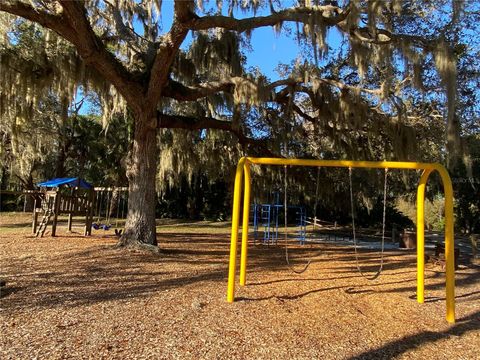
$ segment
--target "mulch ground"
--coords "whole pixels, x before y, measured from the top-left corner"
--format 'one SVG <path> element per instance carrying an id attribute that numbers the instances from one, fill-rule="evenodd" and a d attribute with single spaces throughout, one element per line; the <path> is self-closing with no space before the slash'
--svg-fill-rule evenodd
<path id="1" fill-rule="evenodd" d="M 226 303 L 226 292 L 229 242 L 228 226 L 212 232 L 206 227 L 187 227 L 168 228 L 157 235 L 163 254 L 157 255 L 115 249 L 116 238 L 108 232 L 95 232 L 93 237 L 83 237 L 79 228 L 69 235 L 60 229 L 58 237 L 35 238 L 29 235 L 28 218 L 4 217 L 0 225 L 0 276 L 8 282 L 0 300 L 0 359 L 59 359 L 70 358 L 119 359 L 140 358 L 163 359 L 384 359 L 392 358 L 445 359 L 480 359 L 480 267 L 465 262 L 456 272 L 457 322 L 450 326 L 445 320 L 444 273 L 440 267 L 429 266 L 426 275 L 426 303 L 417 305 L 415 298 L 415 254 L 410 252 L 388 251 L 384 273 L 375 281 L 365 280 L 356 270 L 352 248 L 325 244 L 315 247 L 309 255 L 302 250 L 291 249 L 291 261 L 300 269 L 308 256 L 313 255 L 311 266 L 299 276 L 286 266 L 283 247 L 250 246 L 247 286 L 236 288 L 237 301 L 232 304 Z M 378 264 L 377 253 L 363 254 L 366 270 L 374 270 Z"/>

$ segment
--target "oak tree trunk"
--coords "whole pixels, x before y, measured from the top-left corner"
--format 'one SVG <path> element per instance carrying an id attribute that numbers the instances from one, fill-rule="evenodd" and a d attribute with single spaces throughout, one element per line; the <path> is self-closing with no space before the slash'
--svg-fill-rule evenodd
<path id="1" fill-rule="evenodd" d="M 58 151 L 56 159 L 55 172 L 55 177 L 57 178 L 61 178 L 66 176 L 66 165 L 65 167 L 66 159 L 67 157 L 65 148 L 63 143 L 61 141 L 61 144 L 58 150 Z"/>
<path id="2" fill-rule="evenodd" d="M 133 145 L 131 151 L 130 158 L 130 162 L 127 167 L 127 175 L 129 182 L 129 187 L 128 210 L 125 230 L 119 242 L 119 246 L 157 245 L 155 215 L 156 197 L 155 184 L 158 153 L 156 131 L 156 123 L 153 117 L 144 116 L 136 119 Z"/>
<path id="3" fill-rule="evenodd" d="M 26 212 L 31 212 L 33 211 L 34 199 L 31 195 L 24 195 L 23 204 L 23 210 Z M 23 183 L 23 190 L 27 190 L 26 191 L 35 189 L 33 177 L 32 173 L 30 173 L 28 177 Z"/>

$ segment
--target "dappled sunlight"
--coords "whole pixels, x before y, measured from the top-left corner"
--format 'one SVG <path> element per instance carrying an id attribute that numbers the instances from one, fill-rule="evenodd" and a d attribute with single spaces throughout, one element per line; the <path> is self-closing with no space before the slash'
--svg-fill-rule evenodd
<path id="1" fill-rule="evenodd" d="M 197 335 L 215 342 L 222 341 L 208 330 L 223 331 L 225 322 L 233 321 L 239 329 L 246 329 L 257 337 L 256 344 L 264 343 L 265 324 L 270 324 L 270 331 L 284 331 L 283 341 L 317 341 L 315 337 L 330 338 L 337 337 L 338 344 L 347 344 L 354 335 L 368 336 L 370 329 L 381 327 L 386 331 L 374 335 L 368 346 L 353 344 L 346 353 L 353 357 L 407 352 L 412 348 L 431 351 L 429 344 L 449 340 L 447 335 L 462 332 L 466 344 L 478 330 L 477 310 L 480 293 L 477 268 L 463 265 L 456 273 L 458 318 L 466 318 L 450 329 L 444 320 L 445 278 L 442 268 L 433 266 L 426 271 L 426 304 L 416 304 L 415 252 L 386 250 L 384 271 L 376 281 L 368 281 L 358 273 L 352 247 L 326 243 L 304 246 L 289 244 L 290 261 L 297 267 L 312 259 L 309 268 L 301 275 L 294 274 L 286 264 L 284 246 L 249 245 L 247 286 L 238 288 L 236 302 L 228 305 L 226 297 L 229 238 L 228 233 L 217 233 L 204 222 L 178 223 L 169 222 L 157 229 L 160 255 L 131 250 L 120 250 L 115 247 L 116 237 L 108 232 L 96 233 L 91 237 L 65 233 L 61 226 L 58 237 L 37 238 L 2 232 L 0 236 L 2 271 L 8 285 L 1 301 L 0 312 L 10 320 L 3 324 L 3 332 L 11 335 L 15 330 L 13 323 L 24 322 L 22 333 L 35 342 L 34 329 L 49 327 L 56 334 L 66 328 L 76 331 L 64 339 L 70 342 L 74 333 L 86 340 L 91 337 L 83 324 L 93 320 L 99 332 L 110 332 L 121 322 L 135 324 L 138 318 L 146 328 L 167 331 L 170 326 L 197 342 Z M 378 251 L 369 249 L 360 251 L 359 260 L 365 272 L 376 271 L 378 264 Z M 194 331 L 196 321 L 189 314 L 193 312 L 202 319 L 202 330 Z M 299 335 L 306 326 L 310 329 L 308 335 Z M 218 228 L 223 229 L 226 223 L 219 223 Z M 325 329 L 336 329 L 335 334 Z M 126 337 L 125 327 L 121 332 Z M 404 340 L 397 340 L 400 334 Z M 153 316 L 158 312 L 162 317 Z"/>

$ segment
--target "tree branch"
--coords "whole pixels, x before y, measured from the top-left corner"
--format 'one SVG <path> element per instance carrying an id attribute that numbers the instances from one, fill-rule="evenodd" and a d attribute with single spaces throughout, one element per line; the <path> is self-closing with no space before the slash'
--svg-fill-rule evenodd
<path id="1" fill-rule="evenodd" d="M 303 7 L 290 8 L 277 12 L 273 13 L 267 16 L 253 17 L 242 19 L 238 19 L 226 16 L 209 16 L 201 17 L 188 24 L 190 30 L 205 30 L 213 28 L 222 28 L 242 32 L 260 27 L 269 26 L 273 26 L 282 22 L 287 21 L 306 23 L 313 17 L 321 18 L 323 24 L 330 26 L 336 25 L 346 19 L 350 9 L 344 10 L 335 6 L 327 5 L 325 6 Z M 325 16 L 324 13 L 336 15 L 330 16 Z"/>
<path id="2" fill-rule="evenodd" d="M 225 131 L 232 133 L 237 137 L 239 142 L 242 146 L 246 146 L 250 145 L 258 150 L 265 156 L 278 156 L 278 154 L 274 154 L 266 145 L 266 140 L 262 139 L 253 139 L 245 135 L 241 130 L 234 127 L 231 122 L 217 119 L 210 117 L 199 117 L 201 118 L 176 115 L 168 115 L 159 112 L 157 115 L 157 120 L 158 128 L 183 129 L 190 130 L 213 129 Z"/>
<path id="3" fill-rule="evenodd" d="M 151 111 L 155 110 L 169 77 L 171 65 L 181 44 L 184 40 L 189 30 L 184 24 L 194 18 L 194 11 L 193 13 L 194 4 L 192 0 L 175 0 L 174 9 L 174 19 L 170 31 L 162 37 L 161 42 L 158 49 L 151 69 L 146 98 L 146 105 Z"/>
<path id="4" fill-rule="evenodd" d="M 11 2 L 0 1 L 0 10 L 23 18 L 41 25 L 52 30 L 69 41 L 73 41 L 74 32 L 73 28 L 68 23 L 62 14 L 58 15 L 50 14 L 50 13 L 33 8 L 30 4 L 25 3 L 21 1 L 9 1 Z"/>
<path id="5" fill-rule="evenodd" d="M 141 106 L 139 106 L 139 96 L 143 91 L 143 87 L 137 82 L 132 79 L 132 76 L 118 60 L 105 47 L 103 43 L 93 30 L 90 23 L 87 18 L 85 9 L 81 2 L 65 0 L 59 0 L 64 10 L 65 15 L 75 32 L 75 38 L 71 41 L 86 64 L 90 65 L 96 69 L 105 79 L 113 84 L 131 107 L 137 113 L 141 111 Z"/>
<path id="6" fill-rule="evenodd" d="M 384 29 L 375 29 L 376 34 L 372 36 L 371 30 L 365 27 L 360 27 L 348 28 L 340 26 L 340 29 L 345 33 L 347 33 L 361 41 L 366 43 L 370 43 L 378 45 L 387 45 L 393 42 L 397 43 L 406 42 L 422 48 L 428 51 L 431 51 L 435 49 L 437 42 L 436 40 L 427 39 L 421 36 L 405 34 L 397 34 Z"/>
<path id="7" fill-rule="evenodd" d="M 195 86 L 187 86 L 180 83 L 174 80 L 170 79 L 168 84 L 163 92 L 163 96 L 169 97 L 179 101 L 194 101 L 208 96 L 220 92 L 233 92 L 233 88 L 234 84 L 230 81 L 222 82 L 216 82 L 214 81 L 206 83 L 202 83 Z"/>
<path id="8" fill-rule="evenodd" d="M 134 30 L 128 26 L 123 22 L 122 15 L 118 6 L 118 0 L 113 5 L 109 0 L 104 0 L 107 5 L 110 9 L 112 14 L 114 25 L 118 34 L 121 39 L 128 42 L 129 46 L 133 48 L 137 53 L 141 53 L 143 49 L 141 49 L 136 42 L 138 36 L 140 38 L 145 41 L 146 39 L 136 34 Z"/>
<path id="9" fill-rule="evenodd" d="M 314 117 L 312 117 L 303 111 L 299 106 L 292 102 L 292 109 L 299 115 L 308 121 L 315 124 L 316 120 Z"/>
<path id="10" fill-rule="evenodd" d="M 59 0 L 64 11 L 57 14 L 53 14 L 39 10 L 26 3 L 20 1 L 0 2 L 0 11 L 4 11 L 9 13 L 39 24 L 57 33 L 62 37 L 74 45 L 84 62 L 97 70 L 108 82 L 112 83 L 127 101 L 134 111 L 139 111 L 138 103 L 139 99 L 138 94 L 142 92 L 142 88 L 139 83 L 133 80 L 131 75 L 119 61 L 111 53 L 107 51 L 104 45 L 100 39 L 94 32 L 87 18 L 85 9 L 81 2 L 77 1 Z"/>

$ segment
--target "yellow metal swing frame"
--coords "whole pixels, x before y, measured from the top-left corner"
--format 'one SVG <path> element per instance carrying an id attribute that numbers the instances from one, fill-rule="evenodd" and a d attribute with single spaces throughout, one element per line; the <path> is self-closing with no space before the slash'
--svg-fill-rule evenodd
<path id="1" fill-rule="evenodd" d="M 451 179 L 445 167 L 437 163 L 400 162 L 385 161 L 379 162 L 368 161 L 322 160 L 276 158 L 264 158 L 242 157 L 238 163 L 236 170 L 233 207 L 227 297 L 228 302 L 234 302 L 236 264 L 242 185 L 244 183 L 243 218 L 240 269 L 240 285 L 246 285 L 246 275 L 248 247 L 248 231 L 251 185 L 251 179 L 250 168 L 251 164 L 285 166 L 332 167 L 357 168 L 398 169 L 423 170 L 417 190 L 417 303 L 424 303 L 424 278 L 425 268 L 424 245 L 424 211 L 425 189 L 428 178 L 433 171 L 437 171 L 442 179 L 445 198 L 445 250 L 446 272 L 446 320 L 450 323 L 455 323 L 455 295 L 454 262 L 454 234 L 453 211 L 453 189 Z"/>

